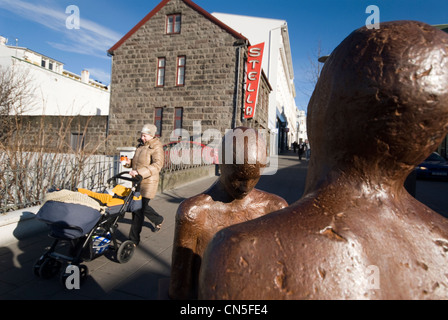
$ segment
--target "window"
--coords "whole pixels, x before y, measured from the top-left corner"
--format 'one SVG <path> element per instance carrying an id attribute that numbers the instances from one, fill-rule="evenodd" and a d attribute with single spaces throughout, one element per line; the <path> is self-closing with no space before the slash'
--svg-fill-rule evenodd
<path id="1" fill-rule="evenodd" d="M 177 59 L 177 69 L 176 86 L 181 86 L 185 85 L 185 73 L 186 57 L 184 56 L 179 56 Z"/>
<path id="2" fill-rule="evenodd" d="M 46 66 L 46 61 L 42 59 L 41 64 L 41 66 L 45 68 Z"/>
<path id="3" fill-rule="evenodd" d="M 175 108 L 174 123 L 174 129 L 181 129 L 182 127 L 183 112 L 183 108 L 181 107 L 177 107 Z"/>
<path id="4" fill-rule="evenodd" d="M 160 137 L 162 133 L 162 122 L 163 112 L 163 108 L 159 107 L 158 107 L 156 108 L 155 109 L 155 119 L 154 123 L 157 128 L 156 135 L 156 136 Z"/>
<path id="5" fill-rule="evenodd" d="M 84 149 L 84 137 L 83 133 L 71 133 L 71 147 L 74 151 L 78 152 Z"/>
<path id="6" fill-rule="evenodd" d="M 170 15 L 167 15 L 166 24 L 166 33 L 169 34 L 179 34 L 181 29 L 181 14 L 174 14 Z"/>
<path id="7" fill-rule="evenodd" d="M 158 87 L 162 87 L 164 86 L 165 78 L 165 72 L 166 60 L 163 56 L 162 58 L 158 58 L 157 71 L 157 85 Z"/>

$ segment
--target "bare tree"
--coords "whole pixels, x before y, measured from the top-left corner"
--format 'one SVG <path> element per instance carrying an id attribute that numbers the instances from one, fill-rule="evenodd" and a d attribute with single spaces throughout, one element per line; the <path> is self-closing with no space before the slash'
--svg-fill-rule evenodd
<path id="1" fill-rule="evenodd" d="M 319 39 L 316 49 L 311 56 L 309 54 L 308 59 L 309 63 L 304 69 L 303 74 L 305 75 L 304 78 L 303 85 L 301 85 L 299 90 L 304 94 L 310 97 L 318 80 L 323 67 L 324 63 L 320 62 L 321 58 L 326 56 L 329 54 L 324 50 L 322 48 L 321 42 Z"/>
<path id="2" fill-rule="evenodd" d="M 35 89 L 31 78 L 28 72 L 13 65 L 10 68 L 0 67 L 0 141 L 8 138 L 17 130 L 15 130 L 19 125 L 20 118 L 17 118 L 33 108 L 33 97 Z"/>
<path id="3" fill-rule="evenodd" d="M 317 49 L 314 56 L 308 57 L 310 63 L 309 76 L 310 82 L 314 85 L 316 84 L 320 76 L 321 71 L 323 67 L 323 63 L 319 61 L 322 57 L 326 55 L 322 50 L 321 41 L 319 40 L 317 48 Z"/>
<path id="4" fill-rule="evenodd" d="M 71 130 L 74 129 L 86 137 L 91 117 L 85 118 L 78 116 L 58 116 L 59 123 L 54 122 L 54 117 L 42 115 L 38 116 L 26 116 L 27 112 L 32 110 L 36 97 L 36 89 L 33 80 L 27 72 L 13 66 L 9 68 L 0 68 L 0 213 L 38 204 L 49 187 L 54 186 L 74 190 L 83 181 L 89 178 L 89 185 L 99 184 L 103 180 L 98 175 L 97 165 L 92 165 L 89 160 L 105 142 L 104 140 L 96 141 L 87 148 L 88 143 L 84 144 L 86 148 L 72 147 L 70 143 Z M 73 121 L 78 119 L 78 123 Z"/>

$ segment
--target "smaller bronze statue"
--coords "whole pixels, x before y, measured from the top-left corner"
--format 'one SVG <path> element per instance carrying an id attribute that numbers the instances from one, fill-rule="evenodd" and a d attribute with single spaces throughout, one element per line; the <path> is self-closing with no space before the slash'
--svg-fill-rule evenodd
<path id="1" fill-rule="evenodd" d="M 302 198 L 286 208 L 254 220 L 226 228 L 217 233 L 204 253 L 199 282 L 199 299 L 448 299 L 448 220 L 419 202 L 406 191 L 403 184 L 409 173 L 439 145 L 448 132 L 448 34 L 426 24 L 412 21 L 382 22 L 379 29 L 360 28 L 348 36 L 333 52 L 325 64 L 309 104 L 307 124 L 312 152 L 308 172 L 305 192 Z"/>
<path id="2" fill-rule="evenodd" d="M 225 227 L 250 220 L 280 209 L 289 205 L 283 198 L 254 188 L 259 180 L 261 173 L 266 162 L 266 151 L 265 142 L 254 129 L 239 127 L 227 133 L 224 137 L 221 147 L 220 168 L 221 174 L 216 183 L 203 193 L 185 200 L 180 204 L 176 216 L 176 226 L 172 257 L 172 267 L 169 290 L 170 299 L 197 299 L 197 294 L 198 277 L 203 253 L 208 243 L 217 231 Z"/>

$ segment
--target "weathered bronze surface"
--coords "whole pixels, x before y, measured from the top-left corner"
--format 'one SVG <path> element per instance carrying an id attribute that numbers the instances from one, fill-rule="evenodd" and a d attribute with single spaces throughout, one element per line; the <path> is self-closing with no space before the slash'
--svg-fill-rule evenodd
<path id="1" fill-rule="evenodd" d="M 220 166 L 221 175 L 215 184 L 203 193 L 187 199 L 180 204 L 176 216 L 176 226 L 172 257 L 172 264 L 169 293 L 170 299 L 196 299 L 199 272 L 202 256 L 208 243 L 217 231 L 225 227 L 250 220 L 283 208 L 289 205 L 283 198 L 254 188 L 259 180 L 261 172 L 266 160 L 266 144 L 254 129 L 239 127 L 224 136 L 222 149 L 230 151 L 230 158 L 224 164 L 225 154 L 221 157 Z M 245 134 L 254 134 L 249 138 L 242 142 Z M 238 161 L 238 152 L 241 152 L 241 161 Z M 226 145 L 230 145 L 230 149 L 226 149 Z"/>
<path id="2" fill-rule="evenodd" d="M 289 207 L 254 220 L 221 230 L 210 243 L 204 255 L 199 284 L 199 297 L 203 299 L 448 299 L 448 220 L 425 206 L 406 192 L 402 184 L 410 172 L 436 148 L 448 132 L 448 35 L 428 25 L 413 21 L 382 22 L 379 29 L 360 28 L 348 36 L 334 51 L 325 64 L 308 107 L 308 130 L 312 151 L 304 196 Z"/>

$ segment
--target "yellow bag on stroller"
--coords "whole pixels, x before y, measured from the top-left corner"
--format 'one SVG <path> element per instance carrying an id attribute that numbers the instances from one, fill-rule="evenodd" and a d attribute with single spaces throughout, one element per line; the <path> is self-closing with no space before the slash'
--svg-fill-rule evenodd
<path id="1" fill-rule="evenodd" d="M 78 192 L 85 194 L 99 201 L 110 209 L 116 206 L 122 206 L 125 201 L 124 199 L 132 192 L 131 188 L 128 188 L 121 185 L 116 185 L 112 190 L 113 194 L 105 193 L 94 192 L 83 188 L 78 188 Z M 127 212 L 128 211 L 132 212 L 138 210 L 141 206 L 142 196 L 138 193 L 134 193 L 133 197 L 129 204 Z M 110 211 L 115 211 L 114 209 Z"/>

